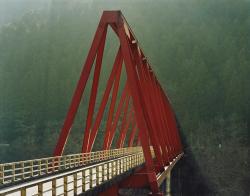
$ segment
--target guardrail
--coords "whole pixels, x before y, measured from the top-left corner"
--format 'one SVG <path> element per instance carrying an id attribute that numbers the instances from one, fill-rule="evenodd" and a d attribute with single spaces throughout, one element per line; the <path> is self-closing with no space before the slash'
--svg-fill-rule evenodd
<path id="1" fill-rule="evenodd" d="M 15 195 L 17 196 L 46 195 L 58 196 L 63 195 L 77 195 L 97 186 L 108 180 L 129 170 L 144 163 L 144 157 L 142 151 L 128 155 L 118 158 L 111 160 L 106 161 L 92 165 L 80 168 L 76 168 L 75 170 L 69 171 L 63 173 L 55 174 L 52 176 L 45 176 L 42 178 L 24 183 L 15 186 L 4 188 L 0 191 L 0 195 L 6 196 Z"/>
<path id="2" fill-rule="evenodd" d="M 0 186 L 6 184 L 38 176 L 41 176 L 63 170 L 71 169 L 93 163 L 99 162 L 105 160 L 112 159 L 134 153 L 142 152 L 142 147 L 130 147 L 128 148 L 115 149 L 109 150 L 99 151 L 87 153 L 83 153 L 70 155 L 53 157 L 42 158 L 40 159 L 28 160 L 16 162 L 0 164 Z"/>

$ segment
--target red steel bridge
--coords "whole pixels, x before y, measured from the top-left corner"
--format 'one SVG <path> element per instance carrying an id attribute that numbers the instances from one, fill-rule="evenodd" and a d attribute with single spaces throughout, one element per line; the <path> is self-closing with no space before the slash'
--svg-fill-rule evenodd
<path id="1" fill-rule="evenodd" d="M 166 180 L 169 187 L 169 174 L 174 165 L 183 155 L 181 142 L 174 113 L 168 98 L 156 77 L 133 32 L 120 11 L 104 11 L 101 18 L 84 65 L 58 140 L 52 157 L 8 163 L 0 164 L 0 195 L 54 195 L 137 195 L 141 194 L 148 195 L 163 195 L 166 188 Z M 90 94 L 81 153 L 70 155 L 63 155 L 64 150 L 72 125 L 80 104 L 88 79 L 92 82 L 91 92 Z M 108 28 L 112 29 L 118 37 L 119 46 L 100 104 L 97 104 L 98 85 L 103 61 L 103 56 Z M 101 151 L 92 151 L 97 135 L 100 130 L 100 125 L 104 117 L 105 110 L 107 110 L 104 132 Z M 121 83 L 121 75 L 123 69 L 126 76 L 125 82 Z M 93 68 L 93 77 L 89 77 Z M 116 144 L 115 150 L 110 148 Z M 115 134 L 118 135 L 115 142 Z"/>

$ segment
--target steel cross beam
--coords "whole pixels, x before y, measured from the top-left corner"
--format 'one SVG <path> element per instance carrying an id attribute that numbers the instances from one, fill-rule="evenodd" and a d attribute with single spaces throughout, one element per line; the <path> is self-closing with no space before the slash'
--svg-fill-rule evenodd
<path id="1" fill-rule="evenodd" d="M 137 132 L 137 138 L 136 145 L 141 145 L 145 159 L 145 166 L 142 170 L 147 177 L 144 181 L 151 190 L 153 194 L 160 194 L 156 173 L 163 172 L 165 167 L 171 163 L 178 155 L 182 153 L 182 146 L 174 114 L 169 100 L 156 77 L 135 36 L 124 17 L 120 11 L 104 11 L 101 18 L 98 26 L 90 49 L 85 62 L 67 114 L 56 146 L 54 152 L 54 156 L 58 156 L 62 155 L 76 114 L 94 63 L 94 72 L 84 133 L 82 148 L 82 152 L 91 152 L 102 120 L 104 119 L 104 112 L 106 108 L 108 112 L 103 141 L 103 150 L 110 149 L 114 139 L 116 131 L 120 131 L 116 145 L 120 148 L 124 146 L 126 137 L 128 134 L 128 146 L 132 146 Z M 108 27 L 112 28 L 119 40 L 120 47 L 118 51 L 100 104 L 96 113 L 96 118 L 94 119 L 100 74 L 103 66 L 102 61 L 104 54 L 106 40 L 106 36 Z M 119 89 L 122 83 L 121 82 L 123 66 L 125 71 L 126 79 L 125 85 L 119 98 Z M 150 145 L 152 145 L 155 157 L 152 156 Z M 106 107 L 110 99 L 109 109 Z"/>

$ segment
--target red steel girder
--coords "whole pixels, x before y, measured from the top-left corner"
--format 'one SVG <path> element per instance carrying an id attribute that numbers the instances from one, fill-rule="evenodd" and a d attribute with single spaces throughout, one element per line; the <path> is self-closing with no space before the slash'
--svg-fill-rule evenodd
<path id="1" fill-rule="evenodd" d="M 92 85 L 91 93 L 89 103 L 88 111 L 85 129 L 84 132 L 84 138 L 82 148 L 82 152 L 85 152 L 85 149 L 87 149 L 89 139 L 90 135 L 90 129 L 92 125 L 92 121 L 94 113 L 95 106 L 97 94 L 98 87 L 100 74 L 102 62 L 102 59 L 104 50 L 106 33 L 107 33 L 107 28 L 106 28 L 103 34 L 103 35 L 100 46 L 98 49 L 97 53 L 95 70 L 94 71 L 94 75 Z"/>
<path id="2" fill-rule="evenodd" d="M 124 147 L 126 136 L 130 127 L 131 129 L 128 141 L 128 146 L 132 146 L 137 132 L 136 146 L 141 144 L 145 159 L 145 167 L 143 171 L 148 178 L 141 183 L 146 183 L 152 191 L 153 195 L 160 194 L 156 176 L 171 160 L 183 151 L 174 113 L 169 100 L 153 72 L 151 67 L 138 43 L 137 39 L 120 11 L 104 11 L 96 32 L 77 85 L 54 152 L 55 156 L 62 155 L 68 137 L 87 82 L 94 62 L 95 61 L 93 78 L 89 103 L 82 147 L 82 152 L 91 152 L 94 144 L 109 99 L 111 99 L 110 102 L 103 140 L 103 149 L 110 149 L 115 135 L 115 132 L 119 130 L 119 121 L 121 120 L 120 134 L 117 143 L 118 148 Z M 98 89 L 99 79 L 102 68 L 102 63 L 108 25 L 112 28 L 119 39 L 120 45 L 100 104 L 96 113 L 96 118 L 94 119 Z M 127 79 L 119 100 L 117 107 L 116 107 L 120 85 L 121 75 L 123 64 Z M 152 157 L 150 146 L 152 146 L 156 157 Z M 115 193 L 118 189 L 114 187 L 111 191 Z"/>
<path id="3" fill-rule="evenodd" d="M 129 97 L 128 91 L 128 87 L 127 83 L 126 83 L 124 88 L 119 102 L 118 107 L 116 111 L 114 119 L 111 127 L 110 130 L 106 130 L 104 138 L 103 149 L 104 150 L 106 150 L 110 148 L 112 143 L 117 126 L 119 119 L 120 116 L 123 108 L 123 106 L 126 102 L 128 95 Z"/>
<path id="4" fill-rule="evenodd" d="M 54 156 L 58 156 L 62 155 L 70 131 L 77 111 L 84 91 L 87 81 L 89 77 L 95 56 L 104 33 L 105 33 L 107 26 L 108 25 L 103 23 L 104 17 L 105 16 L 103 16 L 98 26 L 90 49 L 81 73 L 80 78 L 77 84 L 69 109 L 62 128 L 61 131 L 57 144 L 54 151 Z"/>
<path id="5" fill-rule="evenodd" d="M 122 63 L 122 59 L 121 50 L 120 47 L 116 57 L 113 68 L 108 81 L 107 84 L 106 89 L 103 96 L 97 115 L 95 122 L 91 131 L 90 137 L 88 143 L 87 148 L 85 152 L 90 152 L 92 149 L 97 132 L 100 125 L 105 108 L 105 107 L 107 103 L 112 86 L 112 85 L 114 82 L 115 76 L 121 71 Z"/>

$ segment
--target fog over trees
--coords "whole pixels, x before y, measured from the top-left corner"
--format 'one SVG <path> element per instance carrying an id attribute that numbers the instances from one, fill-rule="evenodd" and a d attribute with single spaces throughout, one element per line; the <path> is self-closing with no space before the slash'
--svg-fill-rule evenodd
<path id="1" fill-rule="evenodd" d="M 191 156 L 195 162 L 194 166 L 209 188 L 209 195 L 239 195 L 248 196 L 250 192 L 250 160 L 249 156 L 250 140 L 250 0 L 178 0 L 154 1 L 150 0 L 104 1 L 78 1 L 40 0 L 36 1 L 26 0 L 16 0 L 8 1 L 0 0 L 0 137 L 0 162 L 5 162 L 51 156 L 70 102 L 72 95 L 98 23 L 103 10 L 109 9 L 120 9 L 123 13 L 140 43 L 156 74 L 172 103 L 181 127 L 182 136 L 186 143 L 185 148 L 187 157 Z M 83 99 L 79 113 L 75 120 L 65 153 L 76 153 L 80 152 L 88 99 Z M 110 31 L 105 54 L 103 82 L 107 79 L 118 43 L 114 33 Z M 199 194 L 198 186 L 200 178 L 192 178 L 193 193 Z M 99 102 L 106 83 L 102 82 L 100 88 Z M 88 98 L 90 84 L 87 85 L 87 93 L 83 96 Z M 97 142 L 95 149 L 99 149 L 102 144 Z M 103 136 L 101 131 L 97 139 Z"/>

